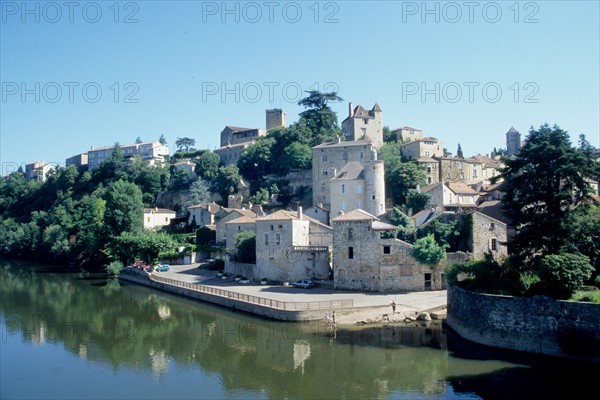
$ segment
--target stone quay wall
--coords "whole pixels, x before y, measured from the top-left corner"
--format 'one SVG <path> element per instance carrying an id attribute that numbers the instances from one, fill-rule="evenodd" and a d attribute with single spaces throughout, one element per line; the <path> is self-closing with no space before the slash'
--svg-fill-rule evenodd
<path id="1" fill-rule="evenodd" d="M 172 280 L 160 277 L 153 277 L 145 271 L 129 268 L 125 268 L 119 275 L 119 279 L 147 286 L 198 300 L 212 303 L 274 320 L 287 321 L 302 321 L 323 320 L 325 313 L 335 310 L 338 315 L 355 311 L 352 300 L 315 301 L 311 302 L 285 302 L 247 295 L 210 286 L 196 285 Z"/>
<path id="2" fill-rule="evenodd" d="M 483 345 L 520 351 L 595 362 L 600 362 L 600 304 L 581 302 L 558 301 L 544 296 L 536 296 L 529 298 L 484 294 L 467 291 L 455 286 L 450 286 L 447 291 L 447 325 L 463 338 Z"/>

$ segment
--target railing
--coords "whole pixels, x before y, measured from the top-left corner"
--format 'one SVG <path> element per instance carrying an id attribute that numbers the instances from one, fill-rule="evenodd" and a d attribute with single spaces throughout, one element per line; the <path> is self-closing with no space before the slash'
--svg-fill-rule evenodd
<path id="1" fill-rule="evenodd" d="M 302 252 L 300 251 L 309 252 L 322 252 L 329 251 L 329 247 L 327 246 L 321 246 L 311 245 L 303 246 L 299 245 L 297 246 L 293 246 L 293 251 L 297 251 Z"/>
<path id="2" fill-rule="evenodd" d="M 221 297 L 263 306 L 275 309 L 290 311 L 302 311 L 345 308 L 353 306 L 353 299 L 322 301 L 298 302 L 288 302 L 231 291 L 215 287 L 180 281 L 153 275 L 149 275 L 150 279 L 159 282 L 199 292 Z"/>

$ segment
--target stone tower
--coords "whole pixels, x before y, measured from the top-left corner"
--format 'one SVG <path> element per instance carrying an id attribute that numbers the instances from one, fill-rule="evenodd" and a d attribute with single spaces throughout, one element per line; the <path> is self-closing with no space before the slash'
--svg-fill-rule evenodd
<path id="1" fill-rule="evenodd" d="M 365 190 L 364 194 L 365 198 L 365 211 L 375 216 L 379 216 L 385 213 L 385 191 L 384 168 L 384 162 L 381 160 L 377 160 L 376 150 L 373 150 L 374 155 L 372 161 L 364 162 L 364 180 Z"/>
<path id="2" fill-rule="evenodd" d="M 281 109 L 267 109 L 266 112 L 266 129 L 267 131 L 274 128 L 282 127 L 286 127 L 286 116 L 285 112 Z"/>
<path id="3" fill-rule="evenodd" d="M 519 132 L 512 126 L 509 131 L 506 133 L 506 137 L 507 155 L 509 157 L 516 155 L 519 151 L 521 147 L 521 136 Z"/>
<path id="4" fill-rule="evenodd" d="M 349 115 L 342 123 L 342 130 L 346 140 L 351 141 L 363 140 L 372 144 L 377 151 L 383 144 L 382 117 L 382 111 L 377 102 L 369 112 L 359 105 L 352 109 L 352 103 L 349 103 Z"/>

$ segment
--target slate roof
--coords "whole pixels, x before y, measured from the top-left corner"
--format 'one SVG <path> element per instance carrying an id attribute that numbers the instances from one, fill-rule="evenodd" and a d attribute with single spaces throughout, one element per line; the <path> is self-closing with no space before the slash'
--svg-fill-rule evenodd
<path id="1" fill-rule="evenodd" d="M 361 209 L 356 209 L 330 219 L 332 222 L 355 221 L 363 221 L 368 220 L 372 221 L 376 220 L 379 221 L 379 219 L 371 214 Z"/>
<path id="2" fill-rule="evenodd" d="M 359 162 L 350 162 L 344 166 L 331 180 L 354 180 L 363 178 L 363 173 L 364 169 L 363 165 Z"/>
<path id="3" fill-rule="evenodd" d="M 361 139 L 362 140 L 348 141 L 342 141 L 338 143 L 334 142 L 329 142 L 323 143 L 313 147 L 313 149 L 324 148 L 340 147 L 353 146 L 364 146 L 371 145 L 371 143 Z"/>

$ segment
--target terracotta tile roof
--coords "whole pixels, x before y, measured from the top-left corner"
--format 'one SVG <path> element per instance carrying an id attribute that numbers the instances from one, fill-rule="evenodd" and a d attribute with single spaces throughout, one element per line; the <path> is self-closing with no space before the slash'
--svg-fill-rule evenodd
<path id="1" fill-rule="evenodd" d="M 447 183 L 448 188 L 453 192 L 456 194 L 475 195 L 477 195 L 477 191 L 476 191 L 472 188 L 464 183 L 460 182 L 455 182 L 457 183 Z"/>

